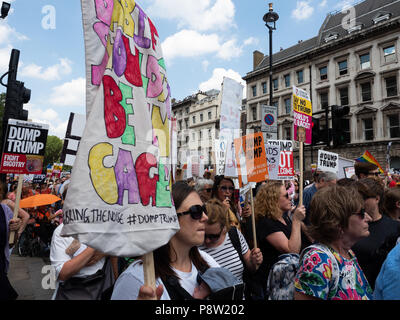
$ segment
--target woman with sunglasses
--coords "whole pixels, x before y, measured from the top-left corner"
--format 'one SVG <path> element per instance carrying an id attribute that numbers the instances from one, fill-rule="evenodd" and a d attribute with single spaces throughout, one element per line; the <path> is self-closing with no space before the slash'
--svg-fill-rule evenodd
<path id="1" fill-rule="evenodd" d="M 400 235 L 400 222 L 392 219 L 383 213 L 382 206 L 384 194 L 384 189 L 379 179 L 373 178 L 365 178 L 357 181 L 355 185 L 364 199 L 364 208 L 372 220 L 369 224 L 369 235 L 355 244 L 352 248 L 356 255 L 359 263 L 365 274 L 373 290 L 375 286 L 375 281 L 378 275 L 382 265 L 389 251 L 395 246 L 397 239 Z"/>
<path id="2" fill-rule="evenodd" d="M 207 219 L 205 208 L 197 192 L 184 181 L 178 181 L 172 187 L 172 194 L 180 226 L 180 230 L 172 237 L 168 243 L 153 252 L 157 290 L 156 292 L 144 284 L 142 260 L 138 260 L 133 263 L 121 274 L 116 283 L 111 300 L 131 300 L 151 298 L 157 296 L 160 300 L 181 299 L 185 299 L 184 295 L 180 297 L 174 289 L 179 282 L 179 289 L 183 288 L 188 294 L 193 295 L 194 290 L 197 285 L 197 276 L 199 271 L 203 271 L 209 267 L 219 267 L 218 263 L 206 253 L 201 251 L 196 247 L 203 243 L 205 232 L 205 226 Z"/>
<path id="3" fill-rule="evenodd" d="M 228 209 L 224 206 L 222 202 L 216 199 L 213 199 L 206 203 L 206 208 L 208 215 L 208 219 L 206 223 L 204 244 L 199 248 L 209 254 L 219 263 L 221 267 L 225 268 L 232 272 L 240 281 L 243 281 L 243 272 L 245 267 L 234 245 L 229 232 L 232 227 L 229 222 L 227 211 Z M 240 245 L 241 254 L 248 270 L 255 272 L 261 264 L 263 259 L 262 254 L 259 248 L 256 248 L 250 251 L 247 243 L 244 237 L 240 231 L 235 228 L 230 232 L 236 232 Z"/>
<path id="4" fill-rule="evenodd" d="M 235 227 L 241 230 L 239 219 L 239 213 L 237 204 L 234 198 L 234 193 L 235 189 L 234 185 L 233 180 L 229 178 L 222 175 L 219 175 L 215 177 L 211 195 L 211 198 L 220 200 L 229 211 L 228 212 L 230 225 Z M 242 215 L 246 216 L 251 214 L 251 210 L 249 205 L 242 209 Z"/>
<path id="5" fill-rule="evenodd" d="M 314 244 L 308 247 L 303 251 L 295 281 L 295 292 L 294 296 L 296 300 L 314 300 L 318 299 L 329 300 L 367 300 L 372 299 L 372 290 L 363 272 L 351 247 L 361 239 L 369 236 L 368 224 L 372 218 L 364 211 L 364 202 L 360 194 L 354 187 L 329 186 L 318 191 L 311 200 L 310 223 L 309 231 L 318 244 Z"/>
<path id="6" fill-rule="evenodd" d="M 264 258 L 263 262 L 257 272 L 257 277 L 262 284 L 266 293 L 268 275 L 271 268 L 279 259 L 279 256 L 285 253 L 299 253 L 302 247 L 302 240 L 301 225 L 302 221 L 305 217 L 305 210 L 304 206 L 296 208 L 291 219 L 289 216 L 292 204 L 287 191 L 284 185 L 281 181 L 276 181 L 270 180 L 261 187 L 256 197 L 254 206 L 256 221 L 256 228 L 258 243 Z"/>

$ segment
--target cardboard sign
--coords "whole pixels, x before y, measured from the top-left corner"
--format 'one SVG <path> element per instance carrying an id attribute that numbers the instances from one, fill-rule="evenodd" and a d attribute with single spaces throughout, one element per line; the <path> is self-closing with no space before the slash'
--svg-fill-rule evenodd
<path id="1" fill-rule="evenodd" d="M 293 86 L 293 97 L 294 135 L 294 141 L 304 142 L 311 145 L 312 139 L 312 107 L 310 98 L 307 92 L 297 87 Z"/>
<path id="2" fill-rule="evenodd" d="M 269 176 L 268 173 L 268 168 L 266 159 L 265 148 L 262 133 L 260 132 L 254 134 L 250 134 L 234 140 L 236 160 L 238 165 L 239 184 L 241 188 L 249 182 L 259 182 L 267 180 Z"/>
<path id="3" fill-rule="evenodd" d="M 293 152 L 293 142 L 290 140 L 279 140 L 280 146 L 280 157 L 279 162 L 278 175 L 277 179 L 280 180 L 291 180 L 293 177 L 295 173 L 294 169 Z"/>
<path id="4" fill-rule="evenodd" d="M 278 177 L 280 158 L 281 157 L 280 142 L 279 140 L 268 140 L 265 145 L 266 155 L 268 167 L 269 179 L 272 180 L 279 180 Z"/>
<path id="5" fill-rule="evenodd" d="M 317 169 L 322 171 L 326 171 L 336 173 L 338 173 L 339 167 L 339 158 L 338 154 L 330 152 L 323 150 L 318 150 L 318 160 Z"/>
<path id="6" fill-rule="evenodd" d="M 6 132 L 6 139 L 4 143 L 3 152 L 1 162 L 0 173 L 31 174 L 42 174 L 43 162 L 49 126 L 45 124 L 22 121 L 21 120 L 9 119 Z"/>
<path id="7" fill-rule="evenodd" d="M 172 199 L 172 186 L 170 129 L 171 113 L 170 89 L 161 47 L 161 40 L 153 23 L 136 1 L 128 0 L 122 2 L 109 0 L 101 1 L 81 0 L 84 31 L 87 84 L 86 91 L 86 125 L 79 146 L 64 207 L 64 226 L 61 232 L 62 236 L 72 236 L 91 247 L 113 256 L 142 256 L 167 243 L 179 229 L 179 225 Z"/>

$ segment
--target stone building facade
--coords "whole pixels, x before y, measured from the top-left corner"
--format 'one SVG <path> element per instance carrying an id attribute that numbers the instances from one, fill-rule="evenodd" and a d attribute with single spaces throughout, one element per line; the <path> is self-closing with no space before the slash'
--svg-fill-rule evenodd
<path id="1" fill-rule="evenodd" d="M 326 127 L 326 120 L 323 112 L 324 108 L 334 105 L 350 106 L 350 112 L 345 118 L 348 143 L 337 148 L 329 147 L 325 145 L 305 147 L 305 168 L 310 168 L 311 163 L 316 163 L 318 149 L 323 148 L 348 159 L 359 158 L 367 149 L 385 169 L 386 165 L 386 154 L 388 142 L 393 142 L 390 151 L 392 168 L 400 169 L 400 58 L 400 0 L 365 0 L 346 11 L 329 13 L 316 36 L 273 54 L 273 101 L 269 102 L 269 57 L 256 50 L 253 55 L 253 69 L 243 77 L 247 85 L 247 97 L 246 110 L 248 131 L 259 130 L 261 123 L 261 104 L 272 105 L 278 107 L 278 138 L 293 140 L 292 86 L 296 86 L 311 93 L 314 117 L 320 118 L 321 127 Z M 329 116 L 328 124 L 331 129 L 332 124 Z"/>

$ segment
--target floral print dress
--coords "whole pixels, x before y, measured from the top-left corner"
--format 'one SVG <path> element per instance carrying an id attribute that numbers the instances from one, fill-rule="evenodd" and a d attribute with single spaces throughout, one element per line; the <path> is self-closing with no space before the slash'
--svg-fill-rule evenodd
<path id="1" fill-rule="evenodd" d="M 349 250 L 350 259 L 344 258 L 331 248 L 323 246 L 333 254 L 329 254 L 323 250 L 316 248 L 311 248 L 305 252 L 302 259 L 297 273 L 295 279 L 295 290 L 304 294 L 326 300 L 372 300 L 372 290 L 364 274 L 360 267 L 353 251 Z M 336 261 L 332 261 L 331 257 L 335 257 Z"/>

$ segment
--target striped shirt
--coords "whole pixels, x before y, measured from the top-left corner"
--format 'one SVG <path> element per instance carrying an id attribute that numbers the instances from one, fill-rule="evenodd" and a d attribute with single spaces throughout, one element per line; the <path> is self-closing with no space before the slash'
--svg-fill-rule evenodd
<path id="1" fill-rule="evenodd" d="M 243 281 L 243 273 L 244 267 L 238 253 L 234 247 L 232 243 L 228 233 L 226 233 L 223 243 L 216 247 L 212 248 L 208 248 L 203 245 L 198 248 L 204 251 L 214 258 L 217 263 L 222 267 L 227 269 L 231 272 L 241 281 Z M 238 229 L 238 233 L 241 245 L 242 253 L 243 257 L 249 249 L 249 248 L 245 239 L 241 232 Z"/>

